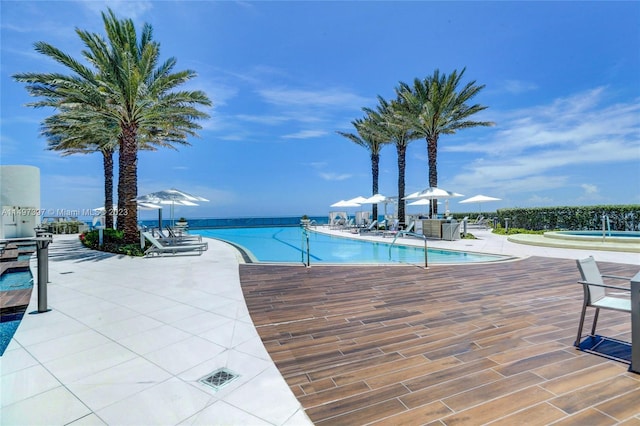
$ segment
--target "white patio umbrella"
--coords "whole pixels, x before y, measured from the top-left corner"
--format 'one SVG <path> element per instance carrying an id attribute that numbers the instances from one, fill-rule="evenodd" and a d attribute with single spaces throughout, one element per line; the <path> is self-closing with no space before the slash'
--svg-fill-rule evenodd
<path id="1" fill-rule="evenodd" d="M 359 205 L 362 204 L 367 201 L 367 198 L 366 198 L 362 196 L 358 196 L 351 199 L 347 200 L 347 202 L 355 203 Z"/>
<path id="2" fill-rule="evenodd" d="M 420 199 L 428 199 L 430 200 L 445 199 L 464 196 L 458 193 L 445 190 L 441 188 L 433 187 L 429 187 L 415 195 L 410 193 L 410 197 Z M 433 204 L 431 204 L 431 214 L 433 215 Z M 406 200 L 408 197 L 405 197 Z"/>
<path id="3" fill-rule="evenodd" d="M 352 202 L 348 200 L 341 200 L 329 206 L 332 207 L 359 207 L 362 206 L 358 203 Z"/>
<path id="4" fill-rule="evenodd" d="M 361 207 L 361 204 L 356 202 L 353 199 L 349 200 L 341 200 L 331 205 L 330 207 L 347 208 Z M 344 212 L 348 215 L 346 211 Z M 364 200 L 364 197 L 360 197 L 363 198 Z"/>
<path id="5" fill-rule="evenodd" d="M 138 196 L 135 200 L 139 202 L 166 205 L 170 205 L 171 221 L 173 226 L 174 220 L 174 208 L 176 205 L 189 206 L 198 206 L 196 202 L 208 202 L 209 200 L 203 197 L 193 195 L 177 189 L 172 188 L 169 189 L 151 193 L 146 195 Z"/>
<path id="6" fill-rule="evenodd" d="M 460 201 L 460 203 L 478 203 L 479 205 L 479 214 L 481 214 L 481 203 L 501 200 L 500 198 L 492 197 L 480 194 L 475 196 L 474 196 L 464 200 Z"/>
<path id="7" fill-rule="evenodd" d="M 429 199 L 423 198 L 419 199 L 414 199 L 416 200 L 408 203 L 407 202 L 407 206 L 423 206 L 427 205 L 431 206 L 431 205 L 433 201 Z M 439 201 L 438 204 L 440 204 Z"/>
<path id="8" fill-rule="evenodd" d="M 377 204 L 384 203 L 385 205 L 385 217 L 386 215 L 386 207 L 389 202 L 392 202 L 387 197 L 379 193 L 367 198 L 363 201 L 362 200 L 361 204 Z M 377 218 L 373 218 L 373 220 L 377 220 Z"/>
<path id="9" fill-rule="evenodd" d="M 378 204 L 384 202 L 387 198 L 387 197 L 381 194 L 376 194 L 372 196 L 367 198 L 363 201 L 362 200 L 361 204 Z"/>

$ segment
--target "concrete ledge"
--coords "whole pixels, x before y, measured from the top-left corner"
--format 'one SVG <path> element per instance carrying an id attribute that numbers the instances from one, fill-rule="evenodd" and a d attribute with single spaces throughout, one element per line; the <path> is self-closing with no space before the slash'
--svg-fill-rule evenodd
<path id="1" fill-rule="evenodd" d="M 515 243 L 543 247 L 550 247 L 574 249 L 586 249 L 604 251 L 636 253 L 640 253 L 640 244 L 619 243 L 596 241 L 581 241 L 564 239 L 550 238 L 543 235 L 533 234 L 518 234 L 508 236 L 507 240 Z"/>

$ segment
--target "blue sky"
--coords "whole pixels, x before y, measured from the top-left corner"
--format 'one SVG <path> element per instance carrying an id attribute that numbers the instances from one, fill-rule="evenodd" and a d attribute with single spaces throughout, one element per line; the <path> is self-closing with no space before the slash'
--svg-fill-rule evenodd
<path id="1" fill-rule="evenodd" d="M 199 74 L 186 88 L 204 90 L 214 102 L 199 137 L 190 139 L 191 147 L 139 154 L 139 195 L 173 187 L 208 198 L 211 202 L 176 210 L 176 214 L 192 217 L 325 215 L 336 200 L 371 195 L 370 153 L 334 132 L 353 131 L 350 121 L 363 116 L 362 107 L 375 107 L 377 94 L 390 100 L 398 83 L 431 75 L 436 68 L 445 73 L 467 67 L 463 83 L 473 80 L 487 87 L 473 100 L 489 107 L 476 118 L 496 122 L 496 127 L 472 129 L 440 137 L 438 163 L 439 187 L 469 196 L 481 194 L 502 198 L 482 208 L 640 203 L 640 2 L 362 2 L 64 1 L 1 1 L 1 31 L 1 164 L 29 164 L 40 168 L 42 209 L 89 209 L 103 203 L 102 157 L 98 154 L 63 157 L 46 149 L 46 140 L 39 136 L 40 121 L 54 111 L 25 108 L 30 99 L 23 85 L 12 80 L 14 73 L 62 71 L 56 64 L 32 50 L 35 41 L 46 41 L 79 59 L 82 47 L 74 28 L 103 33 L 101 14 L 109 4 L 120 18 L 133 18 L 139 29 L 145 21 L 153 26 L 155 39 L 161 43 L 161 58 L 177 57 L 177 70 L 192 69 Z M 429 187 L 425 141 L 412 142 L 407 153 L 406 194 Z M 397 195 L 397 167 L 395 147 L 386 146 L 381 153 L 380 192 L 388 196 Z M 451 211 L 472 211 L 475 207 L 451 200 Z M 155 217 L 153 212 L 143 212 L 141 217 Z M 409 206 L 408 213 L 423 209 Z"/>

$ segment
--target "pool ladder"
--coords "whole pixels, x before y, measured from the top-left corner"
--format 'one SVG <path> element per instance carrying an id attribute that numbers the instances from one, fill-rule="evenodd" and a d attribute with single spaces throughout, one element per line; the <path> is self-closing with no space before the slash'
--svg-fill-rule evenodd
<path id="1" fill-rule="evenodd" d="M 306 226 L 302 226 L 302 233 L 301 250 L 302 262 L 308 269 L 310 266 L 310 252 L 309 231 Z M 306 254 L 306 262 L 305 259 L 305 252 Z M 306 245 L 306 250 L 304 249 Z"/>
<path id="2" fill-rule="evenodd" d="M 603 214 L 602 217 L 602 234 L 603 242 L 604 242 L 606 235 L 606 230 L 608 230 L 608 236 L 611 237 L 610 220 L 608 215 Z M 606 224 L 606 229 L 605 227 Z"/>
<path id="3" fill-rule="evenodd" d="M 412 232 L 404 231 L 398 231 L 389 247 L 389 260 L 391 260 L 391 250 L 396 241 L 399 236 L 411 236 L 421 238 L 424 240 L 424 269 L 428 268 L 428 257 L 427 238 L 425 235 Z"/>

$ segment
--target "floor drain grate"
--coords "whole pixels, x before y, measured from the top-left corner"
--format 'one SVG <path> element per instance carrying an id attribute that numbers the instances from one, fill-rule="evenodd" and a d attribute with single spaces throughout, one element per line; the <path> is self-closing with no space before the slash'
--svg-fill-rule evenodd
<path id="1" fill-rule="evenodd" d="M 221 368 L 199 380 L 200 382 L 218 390 L 238 377 L 238 375 L 225 368 Z"/>

